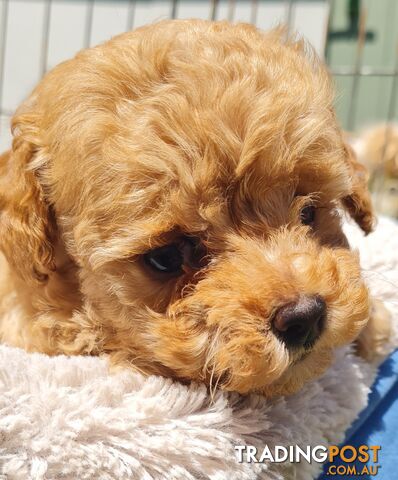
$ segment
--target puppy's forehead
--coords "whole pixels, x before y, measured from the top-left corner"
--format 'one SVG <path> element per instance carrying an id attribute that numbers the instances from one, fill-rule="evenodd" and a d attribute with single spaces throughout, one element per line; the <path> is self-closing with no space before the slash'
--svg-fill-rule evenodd
<path id="1" fill-rule="evenodd" d="M 280 185 L 288 176 L 290 181 L 298 183 L 303 191 L 330 190 L 331 195 L 339 196 L 347 187 L 347 171 L 344 166 L 343 144 L 333 111 L 333 93 L 328 74 L 319 61 L 298 42 L 286 42 L 281 32 L 262 34 L 250 26 L 206 25 L 205 29 L 200 22 L 194 31 L 181 29 L 172 41 L 160 53 L 148 52 L 147 44 L 140 44 L 140 55 L 147 55 L 153 77 L 149 83 L 147 76 L 137 79 L 135 99 L 120 97 L 117 103 L 116 134 L 110 142 L 109 158 L 115 159 L 112 150 L 124 161 L 131 164 L 136 173 L 142 170 L 144 174 L 156 180 L 161 178 L 190 192 L 196 198 L 230 188 L 237 183 L 267 187 Z M 151 47 L 155 41 L 161 42 L 165 32 L 154 30 Z"/>

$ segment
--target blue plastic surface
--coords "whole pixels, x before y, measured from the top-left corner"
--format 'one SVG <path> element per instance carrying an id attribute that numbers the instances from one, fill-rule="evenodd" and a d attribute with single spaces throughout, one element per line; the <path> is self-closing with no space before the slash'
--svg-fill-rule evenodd
<path id="1" fill-rule="evenodd" d="M 348 431 L 345 440 L 341 445 L 377 445 L 381 446 L 378 463 L 380 467 L 377 476 L 364 475 L 344 477 L 349 479 L 378 480 L 393 480 L 398 479 L 398 467 L 397 463 L 398 455 L 398 350 L 390 355 L 381 365 L 370 395 L 368 405 L 362 412 L 357 420 Z M 324 473 L 320 476 L 318 480 L 329 480 L 333 478 L 344 478 L 340 476 L 333 476 L 325 474 L 329 465 L 325 465 Z M 364 464 L 356 464 L 362 467 Z M 338 465 L 339 461 L 333 464 Z"/>

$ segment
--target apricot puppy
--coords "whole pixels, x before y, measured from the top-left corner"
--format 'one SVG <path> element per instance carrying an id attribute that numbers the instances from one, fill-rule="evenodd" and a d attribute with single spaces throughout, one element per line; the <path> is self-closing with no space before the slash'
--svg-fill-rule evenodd
<path id="1" fill-rule="evenodd" d="M 13 118 L 13 146 L 0 160 L 0 245 L 4 256 L 1 274 L 1 335 L 3 342 L 50 354 L 108 354 L 113 364 L 188 381 L 193 380 L 244 393 L 256 390 L 270 396 L 296 391 L 303 383 L 327 369 L 334 347 L 353 341 L 367 322 L 370 301 L 361 274 L 357 254 L 351 251 L 342 230 L 340 212 L 345 209 L 367 234 L 372 228 L 373 217 L 365 178 L 350 149 L 345 144 L 334 113 L 332 83 L 324 66 L 302 41 L 286 40 L 281 29 L 264 34 L 252 26 L 200 21 L 166 21 L 119 36 L 100 46 L 83 51 L 47 74 Z"/>
<path id="2" fill-rule="evenodd" d="M 373 193 L 374 204 L 378 212 L 398 219 L 398 125 L 393 123 L 391 124 L 382 124 L 370 127 L 362 132 L 360 135 L 351 139 L 351 143 L 358 156 L 358 160 L 367 168 L 370 177 L 369 181 L 370 187 Z"/>

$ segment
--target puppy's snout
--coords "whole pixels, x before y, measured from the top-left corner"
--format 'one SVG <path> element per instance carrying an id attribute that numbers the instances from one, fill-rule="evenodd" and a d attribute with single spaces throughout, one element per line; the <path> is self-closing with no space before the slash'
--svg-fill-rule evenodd
<path id="1" fill-rule="evenodd" d="M 307 348 L 311 346 L 320 335 L 323 325 L 326 312 L 326 304 L 322 297 L 318 296 L 306 296 L 300 298 L 298 301 L 290 303 L 282 307 L 277 311 L 273 320 L 273 326 L 276 333 L 284 342 L 288 347 L 296 347 L 303 346 Z"/>

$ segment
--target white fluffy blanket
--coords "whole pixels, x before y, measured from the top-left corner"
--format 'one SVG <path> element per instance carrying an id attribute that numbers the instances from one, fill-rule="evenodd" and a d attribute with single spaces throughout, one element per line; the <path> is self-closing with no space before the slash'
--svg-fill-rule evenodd
<path id="1" fill-rule="evenodd" d="M 322 378 L 309 384 L 297 395 L 271 402 L 255 396 L 246 398 L 218 393 L 212 404 L 203 386 L 192 385 L 188 387 L 157 377 L 146 378 L 131 371 L 109 376 L 107 363 L 105 359 L 80 357 L 68 358 L 63 356 L 52 358 L 39 354 L 28 354 L 20 350 L 0 345 L 0 474 L 5 474 L 8 480 L 55 479 L 83 480 L 88 479 L 159 479 L 182 480 L 197 479 L 230 480 L 295 478 L 305 480 L 316 477 L 321 467 L 318 463 L 280 464 L 237 463 L 234 445 L 257 445 L 261 451 L 265 445 L 325 445 L 342 441 L 345 431 L 366 404 L 368 392 L 376 372 L 376 367 L 368 365 L 351 354 L 348 347 L 338 351 L 333 365 Z M 360 247 L 364 270 L 374 295 L 385 300 L 398 321 L 398 254 L 397 250 L 398 226 L 391 221 L 383 219 L 374 234 L 365 239 L 355 227 L 348 227 L 351 243 Z"/>

